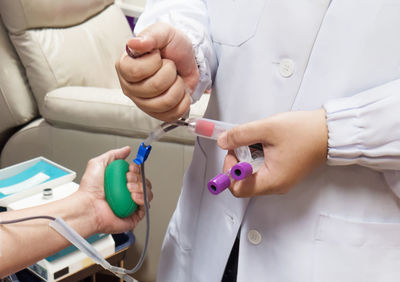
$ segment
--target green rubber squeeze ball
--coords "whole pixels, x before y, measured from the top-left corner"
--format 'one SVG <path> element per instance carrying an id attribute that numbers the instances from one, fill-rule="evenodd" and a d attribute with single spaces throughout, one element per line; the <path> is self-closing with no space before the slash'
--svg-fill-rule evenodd
<path id="1" fill-rule="evenodd" d="M 109 164 L 106 168 L 105 173 L 104 185 L 105 189 L 105 198 L 108 203 L 114 214 L 121 218 L 124 218 L 129 216 L 136 211 L 137 207 L 136 203 L 132 200 L 131 195 L 127 187 L 127 183 L 126 174 L 129 170 L 129 164 L 124 160 L 115 160 Z"/>

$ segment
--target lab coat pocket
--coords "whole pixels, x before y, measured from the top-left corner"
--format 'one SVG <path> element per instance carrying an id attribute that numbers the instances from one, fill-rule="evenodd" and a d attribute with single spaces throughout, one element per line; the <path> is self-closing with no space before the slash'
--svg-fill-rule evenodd
<path id="1" fill-rule="evenodd" d="M 203 194 L 206 189 L 204 177 L 206 166 L 206 157 L 199 143 L 197 141 L 193 155 L 192 162 L 185 175 L 183 182 L 183 186 L 176 210 L 172 219 L 169 230 L 169 233 L 183 250 L 188 251 L 192 249 L 193 242 L 197 233 L 197 225 Z"/>
<path id="2" fill-rule="evenodd" d="M 400 281 L 400 223 L 390 223 L 354 221 L 328 215 L 320 215 L 318 225 L 315 236 L 314 271 L 313 282 L 353 282 L 358 281 L 369 282 L 396 282 Z"/>
<path id="3" fill-rule="evenodd" d="M 255 35 L 262 12 L 266 2 L 266 0 L 254 0 L 250 1 L 244 0 L 209 0 L 207 4 L 209 12 L 210 22 L 213 41 L 217 43 L 233 46 L 239 46 Z"/>

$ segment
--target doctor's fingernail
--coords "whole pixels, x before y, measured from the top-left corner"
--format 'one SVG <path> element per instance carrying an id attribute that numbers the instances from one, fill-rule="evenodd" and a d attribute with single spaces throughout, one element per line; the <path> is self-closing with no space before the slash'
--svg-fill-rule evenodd
<path id="1" fill-rule="evenodd" d="M 136 42 L 139 41 L 141 43 L 147 39 L 147 36 L 144 34 L 140 34 L 142 35 L 133 35 L 135 36 L 131 38 L 127 41 L 130 42 L 128 41 L 132 40 Z"/>
<path id="2" fill-rule="evenodd" d="M 129 56 L 132 58 L 137 58 L 141 56 L 141 54 L 136 51 L 131 49 L 127 44 L 126 47 L 126 52 L 128 55 Z"/>
<path id="3" fill-rule="evenodd" d="M 144 33 L 143 35 L 139 35 L 135 37 L 137 39 L 141 41 L 141 42 L 145 40 L 146 40 L 147 37 Z"/>

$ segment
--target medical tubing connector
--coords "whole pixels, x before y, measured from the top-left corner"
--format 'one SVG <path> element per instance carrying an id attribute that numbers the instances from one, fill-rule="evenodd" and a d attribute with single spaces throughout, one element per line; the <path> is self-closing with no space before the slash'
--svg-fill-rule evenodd
<path id="1" fill-rule="evenodd" d="M 147 159 L 149 155 L 152 148 L 151 145 L 145 145 L 145 141 L 144 143 L 143 141 L 139 147 L 138 152 L 136 157 L 133 161 L 135 164 L 140 165 L 144 163 Z"/>
<path id="2" fill-rule="evenodd" d="M 156 128 L 151 132 L 150 132 L 148 136 L 144 141 L 142 144 L 145 146 L 150 146 L 151 143 L 160 139 L 165 133 L 163 126 L 163 124 Z"/>

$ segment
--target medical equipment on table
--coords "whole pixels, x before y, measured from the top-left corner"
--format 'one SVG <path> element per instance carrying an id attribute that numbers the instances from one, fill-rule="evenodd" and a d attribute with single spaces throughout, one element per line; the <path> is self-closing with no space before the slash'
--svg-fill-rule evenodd
<path id="1" fill-rule="evenodd" d="M 6 207 L 11 203 L 34 194 L 39 193 L 46 187 L 56 187 L 62 184 L 72 181 L 76 177 L 76 173 L 66 168 L 43 157 L 38 157 L 33 159 L 17 164 L 1 169 L 0 170 L 0 206 Z"/>

